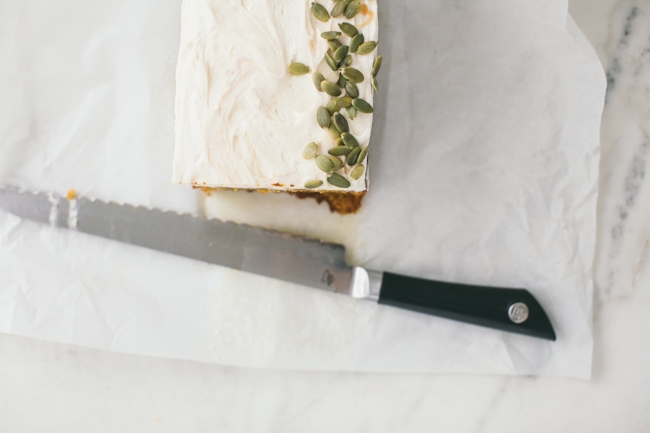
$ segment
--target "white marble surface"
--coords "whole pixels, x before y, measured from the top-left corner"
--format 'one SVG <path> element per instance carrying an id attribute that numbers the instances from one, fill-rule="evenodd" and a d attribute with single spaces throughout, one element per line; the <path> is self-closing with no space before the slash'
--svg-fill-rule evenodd
<path id="1" fill-rule="evenodd" d="M 602 129 L 601 195 L 598 212 L 599 223 L 594 327 L 595 345 L 592 381 L 544 378 L 443 375 L 391 375 L 282 372 L 235 368 L 107 353 L 4 335 L 0 336 L 0 431 L 22 432 L 117 431 L 139 431 L 318 432 L 345 431 L 546 432 L 550 431 L 641 432 L 650 430 L 650 392 L 646 391 L 650 376 L 650 296 L 650 193 L 644 180 L 650 146 L 650 3 L 641 1 L 577 0 L 570 3 L 570 11 L 594 46 L 608 74 L 609 88 Z"/>

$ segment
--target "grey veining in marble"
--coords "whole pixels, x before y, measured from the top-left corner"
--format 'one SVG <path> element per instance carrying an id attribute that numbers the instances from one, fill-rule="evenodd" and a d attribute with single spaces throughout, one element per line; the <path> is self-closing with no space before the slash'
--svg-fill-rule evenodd
<path id="1" fill-rule="evenodd" d="M 607 299 L 630 295 L 637 285 L 638 272 L 644 265 L 650 242 L 650 227 L 647 220 L 650 215 L 650 198 L 646 176 L 649 161 L 650 139 L 650 9 L 647 2 L 619 1 L 600 5 L 602 17 L 598 29 L 589 18 L 594 12 L 585 12 L 584 30 L 593 42 L 607 74 L 608 86 L 603 118 L 602 131 L 601 191 L 598 214 L 599 220 L 598 246 L 596 264 L 597 305 Z M 632 265 L 632 272 L 624 272 Z M 602 36 L 606 29 L 607 37 Z"/>

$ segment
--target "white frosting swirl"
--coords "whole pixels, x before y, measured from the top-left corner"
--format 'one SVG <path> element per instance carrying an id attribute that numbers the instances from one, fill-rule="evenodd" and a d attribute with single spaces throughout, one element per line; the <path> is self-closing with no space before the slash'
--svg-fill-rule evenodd
<path id="1" fill-rule="evenodd" d="M 320 144 L 319 153 L 325 153 L 334 143 L 327 133 L 316 124 L 316 109 L 330 100 L 329 96 L 315 89 L 310 75 L 291 77 L 286 68 L 294 60 L 322 73 L 329 80 L 336 81 L 338 77 L 324 62 L 323 57 L 328 48 L 327 42 L 319 36 L 324 31 L 339 30 L 337 24 L 347 19 L 342 16 L 323 23 L 313 18 L 308 0 L 183 0 L 181 42 L 177 67 L 176 124 L 176 140 L 173 182 L 211 187 L 250 188 L 287 190 L 302 189 L 306 181 L 316 179 L 324 180 L 320 190 L 341 190 L 328 184 L 313 160 L 303 160 L 302 153 L 304 146 L 314 140 Z M 364 35 L 366 40 L 377 40 L 378 28 L 376 0 L 364 0 L 369 12 L 365 15 L 360 13 L 352 21 Z M 353 54 L 353 66 L 362 71 L 367 78 L 359 85 L 360 97 L 372 103 L 373 98 L 369 77 L 376 52 L 363 56 Z M 355 120 L 349 122 L 351 130 L 363 147 L 369 143 L 373 115 L 360 113 Z M 352 181 L 351 191 L 366 190 L 366 178 Z M 322 4 L 330 11 L 334 3 L 330 0 L 321 0 Z M 349 43 L 349 38 L 342 34 L 340 42 Z"/>

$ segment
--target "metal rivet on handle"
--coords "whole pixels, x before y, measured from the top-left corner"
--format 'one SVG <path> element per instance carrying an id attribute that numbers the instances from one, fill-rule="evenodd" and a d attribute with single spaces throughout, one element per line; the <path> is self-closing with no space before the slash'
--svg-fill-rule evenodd
<path id="1" fill-rule="evenodd" d="M 526 303 L 518 302 L 511 305 L 508 310 L 508 315 L 511 321 L 517 324 L 521 324 L 527 320 L 529 316 L 529 309 Z"/>

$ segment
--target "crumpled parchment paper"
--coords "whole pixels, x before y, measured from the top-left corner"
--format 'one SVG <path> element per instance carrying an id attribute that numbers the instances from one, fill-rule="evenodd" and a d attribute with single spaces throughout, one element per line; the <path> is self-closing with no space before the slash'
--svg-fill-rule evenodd
<path id="1" fill-rule="evenodd" d="M 53 2 L 6 0 L 0 10 L 0 184 L 65 193 L 70 188 L 94 198 L 196 213 L 281 229 L 346 244 L 351 262 L 375 269 L 458 282 L 527 288 L 542 302 L 556 329 L 559 341 L 549 342 L 393 309 L 185 259 L 25 221 L 0 210 L 0 331 L 114 351 L 267 368 L 408 372 L 457 372 L 558 375 L 589 378 L 591 362 L 591 300 L 599 151 L 599 128 L 605 84 L 598 58 L 567 13 L 566 1 L 441 1 L 381 2 L 380 51 L 384 56 L 370 158 L 371 190 L 357 216 L 330 215 L 328 208 L 282 194 L 214 193 L 204 201 L 201 193 L 170 184 L 173 143 L 174 76 L 179 34 L 180 0 L 138 2 L 130 0 Z"/>

